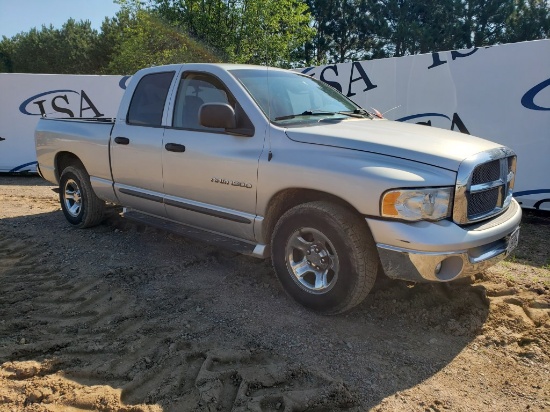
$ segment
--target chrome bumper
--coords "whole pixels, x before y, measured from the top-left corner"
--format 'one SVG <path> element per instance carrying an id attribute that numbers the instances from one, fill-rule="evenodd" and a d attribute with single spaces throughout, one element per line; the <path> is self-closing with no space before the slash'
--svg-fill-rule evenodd
<path id="1" fill-rule="evenodd" d="M 517 246 L 519 235 L 519 225 L 521 218 L 521 209 L 514 200 L 513 205 L 504 215 L 477 225 L 465 227 L 447 223 L 438 224 L 432 223 L 429 229 L 424 222 L 419 225 L 396 222 L 369 223 L 373 231 L 383 269 L 388 277 L 418 282 L 434 281 L 445 282 L 479 273 L 503 259 Z M 379 240 L 388 239 L 388 233 L 399 234 L 397 242 L 404 242 L 407 247 L 393 245 Z M 385 227 L 386 231 L 377 237 L 376 232 Z M 424 250 L 413 249 L 416 246 Z"/>

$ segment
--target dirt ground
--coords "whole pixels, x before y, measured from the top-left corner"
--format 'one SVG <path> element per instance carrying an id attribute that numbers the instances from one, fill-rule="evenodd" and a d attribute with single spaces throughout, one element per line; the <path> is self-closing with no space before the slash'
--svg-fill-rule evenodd
<path id="1" fill-rule="evenodd" d="M 0 176 L 0 411 L 366 411 L 550 411 L 550 214 L 524 212 L 520 245 L 513 256 L 488 271 L 466 281 L 436 285 L 416 285 L 380 278 L 366 301 L 347 315 L 326 318 L 307 311 L 288 298 L 279 285 L 269 262 L 235 254 L 124 220 L 112 209 L 103 225 L 87 230 L 72 229 L 65 220 L 51 186 L 37 177 Z"/>

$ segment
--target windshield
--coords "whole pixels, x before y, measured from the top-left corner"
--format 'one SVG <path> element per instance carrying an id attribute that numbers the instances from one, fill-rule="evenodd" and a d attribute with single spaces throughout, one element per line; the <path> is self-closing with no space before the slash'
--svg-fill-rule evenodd
<path id="1" fill-rule="evenodd" d="M 267 117 L 274 123 L 287 125 L 309 123 L 328 119 L 341 120 L 350 116 L 354 117 L 363 112 L 357 105 L 329 86 L 313 78 L 296 73 L 277 70 L 261 69 L 238 69 L 230 71 L 243 85 L 258 104 Z"/>

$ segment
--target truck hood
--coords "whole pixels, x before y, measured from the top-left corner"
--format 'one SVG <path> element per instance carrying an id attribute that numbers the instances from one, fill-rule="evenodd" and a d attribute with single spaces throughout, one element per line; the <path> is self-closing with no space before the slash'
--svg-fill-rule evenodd
<path id="1" fill-rule="evenodd" d="M 359 119 L 349 119 L 338 122 L 320 122 L 313 126 L 290 128 L 285 130 L 288 137 L 293 141 L 311 144 L 316 144 L 363 151 L 401 158 L 432 165 L 450 170 L 457 171 L 460 164 L 463 160 L 477 153 L 502 146 L 493 142 L 461 133 L 449 131 L 433 127 L 383 120 Z"/>

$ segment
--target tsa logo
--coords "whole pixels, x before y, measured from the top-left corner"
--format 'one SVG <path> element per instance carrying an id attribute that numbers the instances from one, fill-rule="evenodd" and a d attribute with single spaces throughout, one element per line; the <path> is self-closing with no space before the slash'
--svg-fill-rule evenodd
<path id="1" fill-rule="evenodd" d="M 25 115 L 38 116 L 42 116 L 55 114 L 58 117 L 100 117 L 104 116 L 83 89 L 79 92 L 72 90 L 52 90 L 32 96 L 24 101 L 19 107 L 19 111 Z"/>

